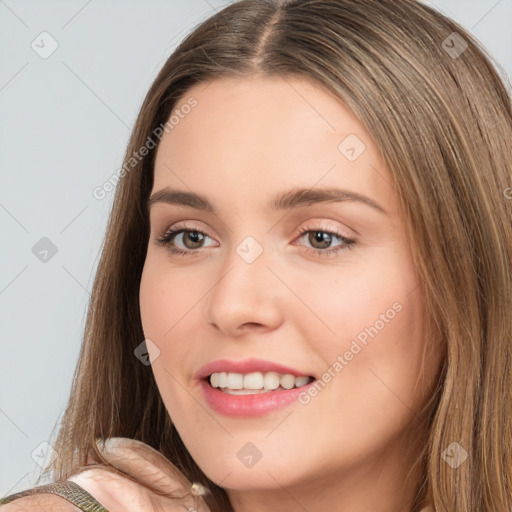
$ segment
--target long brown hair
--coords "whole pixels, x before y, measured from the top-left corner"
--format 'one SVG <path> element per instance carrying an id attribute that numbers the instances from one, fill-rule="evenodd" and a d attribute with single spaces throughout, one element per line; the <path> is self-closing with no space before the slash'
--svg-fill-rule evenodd
<path id="1" fill-rule="evenodd" d="M 64 480 L 85 463 L 90 450 L 102 461 L 95 440 L 118 436 L 137 439 L 157 449 L 192 481 L 200 482 L 213 492 L 205 499 L 213 512 L 232 510 L 225 490 L 211 482 L 195 463 L 174 428 L 157 389 L 151 369 L 134 357 L 134 351 L 144 338 L 139 311 L 139 287 L 149 236 L 147 201 L 152 187 L 155 148 L 137 162 L 130 160 L 169 119 L 177 103 L 193 85 L 222 76 L 246 77 L 254 75 L 306 78 L 333 93 L 350 108 L 373 137 L 393 177 L 410 235 L 413 253 L 435 331 L 440 334 L 446 351 L 437 389 L 433 392 L 424 452 L 421 457 L 423 473 L 413 511 L 426 496 L 438 511 L 512 511 L 512 131 L 511 89 L 505 73 L 476 38 L 459 25 L 433 9 L 414 0 L 242 0 L 233 3 L 199 25 L 173 52 L 152 84 L 141 108 L 127 149 L 94 282 L 81 351 L 68 404 L 54 445 L 58 455 L 47 468 L 56 480 Z M 468 458 L 455 470 L 441 456 L 455 442 L 468 453 Z"/>

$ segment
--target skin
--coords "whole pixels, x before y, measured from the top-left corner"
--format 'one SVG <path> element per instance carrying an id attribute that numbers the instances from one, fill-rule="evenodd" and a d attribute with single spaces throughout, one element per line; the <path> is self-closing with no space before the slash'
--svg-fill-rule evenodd
<path id="1" fill-rule="evenodd" d="M 425 338 L 425 307 L 391 176 L 370 136 L 348 108 L 331 94 L 304 79 L 252 77 L 222 78 L 196 85 L 186 93 L 176 108 L 194 96 L 198 105 L 163 137 L 157 151 L 152 194 L 166 187 L 204 194 L 215 207 L 216 214 L 161 202 L 152 205 L 150 212 L 151 233 L 140 288 L 140 310 L 145 337 L 151 339 L 152 369 L 164 403 L 189 452 L 210 479 L 227 490 L 236 512 L 326 510 L 345 512 L 410 510 L 418 475 L 413 470 L 409 481 L 405 479 L 421 441 L 421 428 L 413 423 L 418 409 L 430 395 L 437 376 L 439 361 L 428 360 L 423 377 L 419 378 Z M 306 405 L 295 402 L 281 410 L 254 418 L 231 418 L 210 410 L 193 375 L 205 364 L 221 358 L 241 359 L 256 357 L 278 362 L 319 378 L 330 368 L 335 377 Z M 298 187 L 309 189 L 336 187 L 356 192 L 375 200 L 388 214 L 356 202 L 324 202 L 284 211 L 269 210 L 266 202 L 276 194 Z M 365 328 L 374 325 L 396 302 L 402 307 L 354 357 L 337 373 L 331 367 Z M 198 243 L 190 232 L 178 235 L 171 244 L 180 249 L 198 252 L 184 256 L 174 255 L 154 241 L 176 224 L 208 234 Z M 335 231 L 357 242 L 351 249 L 328 255 L 314 254 L 314 249 L 326 252 L 344 245 L 336 234 L 325 243 L 314 239 L 315 231 Z M 264 250 L 254 262 L 248 263 L 235 250 L 247 236 L 253 237 Z M 353 162 L 337 146 L 352 133 L 367 147 Z M 263 454 L 253 467 L 245 467 L 236 454 L 249 441 Z M 298 234 L 301 227 L 312 231 L 311 236 Z M 412 426 L 413 436 L 403 435 L 407 426 Z"/>

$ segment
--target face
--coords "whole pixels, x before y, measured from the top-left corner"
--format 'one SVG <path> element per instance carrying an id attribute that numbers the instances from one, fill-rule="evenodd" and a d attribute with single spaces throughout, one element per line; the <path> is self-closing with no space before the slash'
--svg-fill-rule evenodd
<path id="1" fill-rule="evenodd" d="M 297 497 L 336 477 L 338 489 L 379 492 L 382 500 L 404 463 L 405 441 L 401 435 L 431 391 L 437 365 L 427 365 L 423 378 L 418 380 L 424 343 L 424 304 L 392 180 L 370 136 L 350 110 L 335 97 L 304 79 L 256 78 L 223 78 L 192 87 L 175 107 L 180 113 L 162 138 L 156 157 L 150 214 L 151 233 L 140 288 L 141 319 L 152 362 L 152 368 L 162 399 L 187 449 L 208 477 L 235 495 L 295 489 Z M 265 388 L 257 393 L 213 389 L 205 377 L 213 373 L 216 386 Z"/>

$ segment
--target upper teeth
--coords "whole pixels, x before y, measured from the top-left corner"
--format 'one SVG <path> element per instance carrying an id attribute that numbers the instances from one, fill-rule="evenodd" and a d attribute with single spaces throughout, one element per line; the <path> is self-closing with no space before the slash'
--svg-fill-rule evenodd
<path id="1" fill-rule="evenodd" d="M 221 372 L 211 374 L 210 381 L 212 387 L 219 388 L 258 390 L 262 389 L 271 390 L 275 390 L 280 386 L 285 389 L 290 389 L 302 386 L 308 383 L 310 379 L 306 376 L 296 377 L 290 374 L 281 374 L 274 372 L 255 372 L 246 374 Z"/>

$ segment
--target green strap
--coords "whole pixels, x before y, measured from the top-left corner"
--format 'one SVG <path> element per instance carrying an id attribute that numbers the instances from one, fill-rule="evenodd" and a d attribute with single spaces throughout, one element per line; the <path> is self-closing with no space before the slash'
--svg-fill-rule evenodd
<path id="1" fill-rule="evenodd" d="M 56 482 L 22 491 L 5 497 L 0 500 L 0 505 L 8 503 L 18 498 L 35 494 L 54 494 L 62 497 L 85 512 L 110 512 L 97 501 L 93 496 L 80 486 L 74 482 L 69 480 L 62 482 Z"/>

